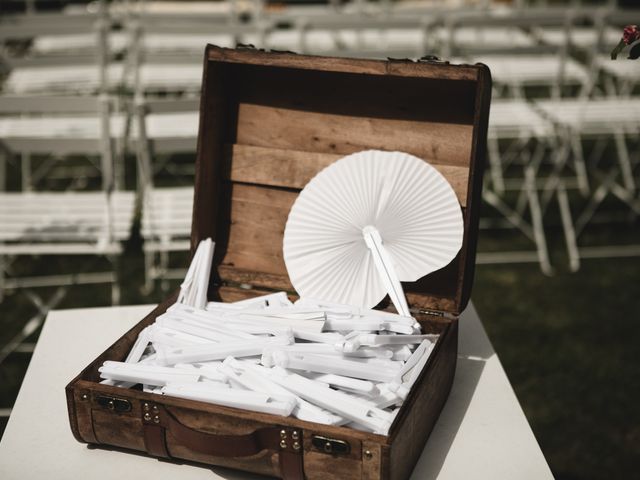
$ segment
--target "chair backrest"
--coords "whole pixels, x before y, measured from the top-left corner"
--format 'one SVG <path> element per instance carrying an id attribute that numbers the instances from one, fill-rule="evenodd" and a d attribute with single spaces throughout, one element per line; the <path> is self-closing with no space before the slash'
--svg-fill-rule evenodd
<path id="1" fill-rule="evenodd" d="M 0 17 L 0 43 L 12 40 L 32 40 L 44 35 L 63 40 L 61 48 L 56 48 L 53 53 L 42 52 L 36 49 L 28 50 L 26 55 L 12 56 L 2 59 L 11 73 L 5 85 L 5 91 L 48 93 L 65 90 L 74 91 L 86 85 L 93 92 L 106 92 L 110 89 L 108 68 L 110 60 L 108 36 L 113 22 L 109 16 L 105 0 L 99 0 L 96 12 L 73 13 L 37 13 Z M 65 39 L 73 39 L 73 35 L 88 36 L 85 49 L 71 48 L 66 51 L 63 47 Z M 35 77 L 32 87 L 28 80 Z M 48 82 L 46 77 L 52 77 L 52 82 Z M 48 90 L 50 83 L 53 89 Z M 13 79 L 16 74 L 19 78 Z"/>
<path id="2" fill-rule="evenodd" d="M 105 246 L 114 241 L 123 241 L 128 239 L 134 215 L 134 192 L 114 192 L 110 194 L 103 192 L 13 192 L 0 194 L 0 222 L 3 226 L 0 232 L 0 241 L 6 244 L 15 244 L 24 254 L 37 253 L 44 243 L 49 244 L 45 253 L 64 253 L 59 247 L 65 244 L 101 244 Z M 66 253 L 74 253 L 72 248 Z"/>
<path id="3" fill-rule="evenodd" d="M 435 45 L 429 45 L 429 29 L 433 25 L 429 17 L 396 15 L 392 16 L 363 16 L 355 14 L 301 17 L 295 20 L 294 29 L 298 32 L 299 40 L 296 44 L 292 44 L 289 48 L 300 53 L 320 53 L 326 55 L 387 58 L 405 58 L 409 57 L 418 58 L 434 51 Z M 314 36 L 314 42 L 310 39 Z"/>
<path id="4" fill-rule="evenodd" d="M 148 120 L 152 117 L 160 121 L 166 114 L 170 120 L 174 114 L 186 114 L 197 119 L 200 103 L 199 99 L 193 98 L 185 98 L 169 100 L 145 100 L 142 96 L 138 96 L 136 102 L 131 106 L 135 120 L 133 135 L 137 157 L 139 188 L 143 193 L 153 186 L 153 155 L 158 152 L 168 153 L 175 152 L 196 152 L 197 126 L 191 125 L 189 134 L 185 135 L 183 131 L 185 125 L 180 122 L 170 122 L 168 131 L 163 134 L 162 138 L 154 137 L 148 128 Z M 170 134 L 172 126 L 177 129 L 175 135 Z"/>
<path id="5" fill-rule="evenodd" d="M 143 203 L 143 211 L 141 225 L 141 233 L 145 241 L 163 242 L 167 244 L 172 241 L 180 240 L 184 241 L 190 238 L 191 225 L 193 206 L 193 197 L 194 193 L 192 187 L 179 187 L 181 188 L 148 189 L 145 193 Z"/>
<path id="6" fill-rule="evenodd" d="M 471 56 L 482 54 L 546 53 L 557 51 L 557 47 L 541 44 L 530 34 L 531 28 L 543 26 L 565 26 L 572 19 L 571 14 L 567 11 L 560 15 L 555 10 L 551 13 L 534 10 L 535 11 L 514 11 L 507 14 L 497 14 L 490 12 L 482 12 L 449 14 L 443 17 L 441 38 L 442 42 L 441 51 L 444 58 L 449 58 L 453 56 Z"/>
<path id="7" fill-rule="evenodd" d="M 90 33 L 96 31 L 96 23 L 101 17 L 97 14 L 88 13 L 83 15 L 77 14 L 71 15 L 63 13 L 35 13 L 33 14 L 26 14 L 8 15 L 0 17 L 0 41 L 5 42 L 8 40 L 27 40 L 40 35 L 66 35 L 74 33 Z"/>
<path id="8" fill-rule="evenodd" d="M 99 97 L 95 96 L 20 96 L 4 95 L 0 97 L 0 114 L 27 114 L 32 115 L 66 113 L 90 113 L 94 114 L 100 111 L 102 103 Z"/>
<path id="9" fill-rule="evenodd" d="M 87 121 L 97 119 L 99 129 L 96 143 L 96 138 L 87 138 L 83 130 L 77 132 L 76 138 L 66 136 L 62 138 L 44 137 L 39 142 L 35 135 L 25 138 L 24 143 L 17 142 L 18 147 L 23 144 L 25 151 L 63 154 L 72 152 L 79 153 L 78 148 L 84 148 L 87 153 L 95 152 L 89 147 L 95 143 L 95 149 L 100 155 L 103 190 L 110 191 L 113 187 L 114 178 L 113 165 L 113 152 L 111 124 L 112 120 L 111 112 L 116 108 L 117 102 L 112 98 L 106 95 L 82 97 L 54 96 L 0 96 L 0 118 L 6 117 L 8 121 L 18 122 L 26 117 L 30 117 L 47 122 L 55 122 L 63 119 L 76 118 L 76 123 L 81 122 L 86 115 Z"/>
<path id="10" fill-rule="evenodd" d="M 209 43 L 232 48 L 241 43 L 246 43 L 246 39 L 263 38 L 261 33 L 263 22 L 254 21 L 256 17 L 250 14 L 251 7 L 247 10 L 247 4 L 234 1 L 228 2 L 203 2 L 197 3 L 181 2 L 179 10 L 174 10 L 141 1 L 131 1 L 125 15 L 124 26 L 130 37 L 127 55 L 127 63 L 130 68 L 131 75 L 128 79 L 132 89 L 138 94 L 199 92 L 201 85 L 202 61 L 205 47 Z"/>

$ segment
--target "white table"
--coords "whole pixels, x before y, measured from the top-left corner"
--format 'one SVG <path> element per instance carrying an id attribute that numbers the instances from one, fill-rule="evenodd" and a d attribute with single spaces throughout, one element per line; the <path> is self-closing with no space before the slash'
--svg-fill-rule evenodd
<path id="1" fill-rule="evenodd" d="M 153 458 L 99 449 L 90 449 L 73 438 L 68 423 L 64 387 L 84 367 L 147 313 L 153 306 L 140 306 L 52 311 L 48 316 L 0 445 L 0 476 L 3 480 L 24 479 L 66 480 L 80 476 L 84 479 L 145 478 L 164 479 L 247 479 L 255 476 L 220 468 L 211 469 L 160 462 Z M 460 352 L 456 375 L 451 394 L 419 461 L 411 479 L 530 479 L 541 480 L 553 478 L 497 356 L 491 345 L 474 308 L 470 305 L 460 320 Z"/>

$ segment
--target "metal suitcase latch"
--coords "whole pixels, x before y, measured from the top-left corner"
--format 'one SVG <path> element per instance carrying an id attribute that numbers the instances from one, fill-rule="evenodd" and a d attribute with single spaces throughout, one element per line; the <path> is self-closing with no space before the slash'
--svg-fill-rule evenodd
<path id="1" fill-rule="evenodd" d="M 114 411 L 118 413 L 123 413 L 131 411 L 131 403 L 125 399 L 107 396 L 98 396 L 94 398 L 98 404 L 102 407 Z"/>
<path id="2" fill-rule="evenodd" d="M 325 453 L 330 454 L 340 454 L 345 455 L 350 453 L 350 444 L 345 441 L 336 439 L 332 439 L 317 435 L 313 435 L 312 438 L 312 445 L 317 449 Z"/>

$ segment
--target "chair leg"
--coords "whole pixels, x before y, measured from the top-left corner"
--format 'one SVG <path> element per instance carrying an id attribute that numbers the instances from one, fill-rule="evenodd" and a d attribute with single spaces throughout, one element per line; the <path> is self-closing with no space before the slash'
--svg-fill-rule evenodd
<path id="1" fill-rule="evenodd" d="M 557 197 L 563 229 L 569 262 L 570 270 L 574 272 L 578 271 L 580 267 L 580 258 L 576 234 L 571 216 L 571 212 L 567 194 L 564 183 L 561 181 L 558 186 Z"/>
<path id="2" fill-rule="evenodd" d="M 4 255 L 0 255 L 0 303 L 3 301 L 4 297 L 5 277 L 6 274 L 5 269 L 5 257 Z"/>
<path id="3" fill-rule="evenodd" d="M 28 290 L 27 289 L 24 293 L 38 310 L 38 313 L 31 318 L 23 327 L 21 331 L 8 342 L 0 351 L 0 364 L 26 340 L 31 335 L 41 326 L 50 310 L 56 307 L 64 297 L 67 291 L 67 287 L 59 287 L 56 291 L 45 304 L 39 296 Z"/>
<path id="4" fill-rule="evenodd" d="M 575 222 L 575 229 L 578 236 L 581 233 L 592 218 L 598 207 L 610 192 L 610 188 L 609 180 L 605 179 L 601 185 L 597 188 L 589 200 L 587 205 Z"/>
<path id="5" fill-rule="evenodd" d="M 546 239 L 544 231 L 543 218 L 535 183 L 535 173 L 531 167 L 527 167 L 525 171 L 525 187 L 527 191 L 532 222 L 533 235 L 535 240 L 538 258 L 542 272 L 547 275 L 553 275 L 553 269 L 550 262 Z"/>
<path id="6" fill-rule="evenodd" d="M 573 162 L 578 184 L 578 188 L 583 196 L 587 196 L 590 190 L 582 146 L 581 137 L 576 133 L 570 133 L 570 141 L 573 153 Z"/>
<path id="7" fill-rule="evenodd" d="M 629 153 L 623 133 L 618 130 L 614 132 L 614 138 L 618 155 L 618 160 L 620 165 L 623 182 L 626 189 L 630 192 L 634 192 L 636 188 L 632 170 L 631 161 Z"/>
<path id="8" fill-rule="evenodd" d="M 162 277 L 161 284 L 161 288 L 163 292 L 167 292 L 169 289 L 169 281 L 167 278 L 167 274 L 169 267 L 169 253 L 166 251 L 162 251 L 160 254 L 160 270 Z"/>
<path id="9" fill-rule="evenodd" d="M 117 273 L 118 269 L 118 258 L 116 255 L 107 257 L 112 265 L 113 275 L 111 283 L 111 302 L 113 306 L 120 304 L 121 298 L 121 292 L 118 275 Z"/>
<path id="10" fill-rule="evenodd" d="M 587 161 L 590 166 L 597 164 L 602 156 L 607 145 L 609 139 L 606 137 L 598 137 L 594 146 L 592 147 L 591 152 L 587 160 Z"/>
<path id="11" fill-rule="evenodd" d="M 533 154 L 526 155 L 530 157 L 525 168 L 529 167 L 532 169 L 534 176 L 534 182 L 540 168 L 540 166 L 544 157 L 546 146 L 543 142 L 537 141 Z M 516 204 L 516 210 L 521 216 L 526 209 L 528 202 L 528 197 L 525 188 L 519 194 Z M 542 205 L 543 211 L 546 207 L 547 202 L 542 201 Z M 537 189 L 537 184 L 533 186 Z"/>
<path id="12" fill-rule="evenodd" d="M 499 194 L 504 193 L 505 187 L 502 172 L 502 163 L 499 150 L 498 139 L 494 137 L 489 137 L 487 142 L 491 181 L 494 189 Z"/>
<path id="13" fill-rule="evenodd" d="M 117 277 L 111 284 L 111 301 L 113 306 L 119 305 L 121 300 L 121 291 L 119 283 L 117 279 Z"/>
<path id="14" fill-rule="evenodd" d="M 552 156 L 553 167 L 551 172 L 544 183 L 541 199 L 541 203 L 545 209 L 550 202 L 553 196 L 557 191 L 558 186 L 561 181 L 563 171 L 567 164 L 571 149 L 567 142 L 562 142 L 560 148 L 554 148 L 552 147 L 555 152 Z"/>
<path id="15" fill-rule="evenodd" d="M 154 285 L 154 277 L 153 273 L 155 256 L 154 252 L 144 250 L 144 260 L 145 268 L 144 277 L 145 281 L 142 290 L 143 294 L 149 294 L 153 291 Z"/>
<path id="16" fill-rule="evenodd" d="M 7 187 L 7 155 L 9 154 L 0 147 L 0 191 L 6 191 Z"/>
<path id="17" fill-rule="evenodd" d="M 605 91 L 608 96 L 614 97 L 618 95 L 617 90 L 616 84 L 612 77 L 609 75 L 605 75 L 604 82 Z"/>
<path id="18" fill-rule="evenodd" d="M 31 157 L 30 153 L 23 152 L 21 156 L 22 184 L 22 191 L 31 191 L 33 186 L 32 184 L 31 171 Z"/>
<path id="19" fill-rule="evenodd" d="M 125 169 L 125 157 L 124 142 L 120 140 L 115 141 L 116 144 L 114 150 L 115 154 L 114 155 L 115 161 L 114 159 L 115 167 L 114 165 L 115 173 L 115 184 L 114 186 L 116 190 L 125 190 L 125 178 L 126 174 Z"/>

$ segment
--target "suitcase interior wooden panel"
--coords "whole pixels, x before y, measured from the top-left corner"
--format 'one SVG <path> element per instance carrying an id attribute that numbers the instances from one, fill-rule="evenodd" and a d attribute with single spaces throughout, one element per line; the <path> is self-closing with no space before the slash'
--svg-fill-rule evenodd
<path id="1" fill-rule="evenodd" d="M 426 159 L 444 175 L 456 191 L 465 216 L 465 239 L 460 254 L 447 267 L 404 287 L 415 306 L 459 313 L 468 301 L 473 274 L 479 200 L 488 110 L 489 72 L 482 66 L 459 66 L 335 59 L 255 52 L 242 52 L 212 47 L 208 51 L 202 100 L 193 231 L 193 243 L 210 236 L 216 239 L 215 263 L 223 280 L 237 281 L 261 287 L 291 289 L 282 254 L 282 237 L 288 213 L 299 191 L 320 170 L 344 155 L 367 149 L 400 150 Z"/>
<path id="2" fill-rule="evenodd" d="M 413 284 L 405 284 L 410 307 L 453 313 L 444 317 L 416 312 L 424 331 L 442 334 L 431 356 L 386 436 L 187 400 L 99 384 L 98 368 L 106 359 L 123 361 L 141 329 L 149 325 L 175 301 L 174 294 L 94 361 L 66 387 L 71 428 L 78 441 L 151 453 L 145 441 L 145 404 L 160 406 L 188 429 L 213 435 L 243 435 L 264 427 L 293 428 L 300 432 L 305 479 L 400 479 L 409 477 L 449 392 L 454 375 L 457 349 L 457 315 L 467 303 L 472 279 L 490 87 L 488 71 L 483 67 L 336 59 L 222 49 L 210 46 L 206 52 L 196 175 L 196 188 L 191 246 L 208 237 L 216 239 L 215 266 L 209 289 L 209 300 L 233 301 L 282 289 L 293 292 L 282 258 L 282 238 L 287 215 L 299 191 L 320 170 L 343 155 L 369 148 L 405 151 L 428 160 L 452 183 L 464 211 L 465 235 L 462 251 L 450 265 Z M 225 466 L 283 478 L 277 450 L 269 449 L 249 457 L 217 457 L 190 449 L 167 429 L 165 447 L 175 460 Z M 312 441 L 318 436 L 349 444 L 349 452 L 327 451 Z"/>

